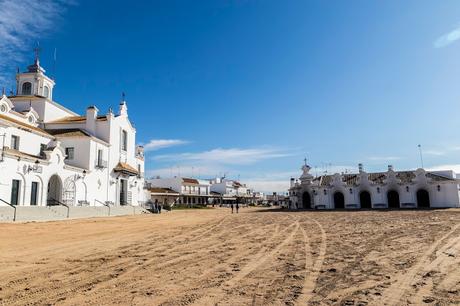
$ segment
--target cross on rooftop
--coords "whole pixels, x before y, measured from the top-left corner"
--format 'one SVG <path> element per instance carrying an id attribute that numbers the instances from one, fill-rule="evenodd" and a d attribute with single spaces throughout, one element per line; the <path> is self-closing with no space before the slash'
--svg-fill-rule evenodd
<path id="1" fill-rule="evenodd" d="M 35 61 L 38 61 L 39 60 L 39 56 L 41 51 L 41 47 L 40 49 L 39 44 L 36 45 L 38 46 L 33 49 L 35 54 Z"/>

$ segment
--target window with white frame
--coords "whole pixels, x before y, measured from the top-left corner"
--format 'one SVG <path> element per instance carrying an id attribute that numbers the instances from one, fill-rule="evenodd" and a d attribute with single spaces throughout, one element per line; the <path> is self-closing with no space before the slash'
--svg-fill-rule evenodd
<path id="1" fill-rule="evenodd" d="M 121 137 L 121 150 L 123 151 L 127 151 L 128 139 L 127 131 L 126 130 L 122 130 Z"/>

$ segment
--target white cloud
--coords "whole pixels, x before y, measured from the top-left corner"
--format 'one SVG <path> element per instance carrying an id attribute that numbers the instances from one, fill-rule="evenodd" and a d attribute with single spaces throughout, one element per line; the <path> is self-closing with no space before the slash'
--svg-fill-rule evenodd
<path id="1" fill-rule="evenodd" d="M 431 167 L 430 167 L 426 170 L 431 171 L 439 171 L 448 170 L 452 170 L 456 173 L 459 173 L 460 175 L 460 164 L 446 164 L 444 165 L 439 165 Z"/>
<path id="2" fill-rule="evenodd" d="M 460 39 L 460 26 L 458 26 L 458 27 L 447 33 L 438 38 L 434 43 L 434 47 L 437 48 L 442 48 L 447 46 L 455 42 Z"/>
<path id="3" fill-rule="evenodd" d="M 426 150 L 422 152 L 424 153 L 423 154 L 431 155 L 436 156 L 442 156 L 446 154 L 446 151 L 436 150 Z"/>
<path id="4" fill-rule="evenodd" d="M 196 153 L 186 153 L 166 155 L 160 155 L 153 158 L 160 161 L 193 161 L 201 163 L 207 163 L 239 165 L 243 165 L 252 164 L 263 160 L 283 157 L 290 156 L 290 154 L 276 149 L 264 148 L 243 149 L 237 148 L 226 149 L 219 148 Z"/>
<path id="5" fill-rule="evenodd" d="M 274 192 L 280 193 L 284 193 L 288 191 L 290 182 L 289 177 L 285 180 L 247 180 L 242 183 L 246 183 L 248 187 L 249 187 L 256 191 L 263 192 L 267 194 L 270 194 Z"/>
<path id="6" fill-rule="evenodd" d="M 145 151 L 153 151 L 166 148 L 185 144 L 189 143 L 188 141 L 176 139 L 152 139 L 146 144 L 144 146 Z"/>
<path id="7" fill-rule="evenodd" d="M 33 44 L 51 33 L 68 5 L 76 3 L 73 1 L 59 0 L 0 0 L 0 39 L 2 46 L 0 49 L 0 82 L 12 81 L 12 76 L 15 72 L 15 66 L 24 59 L 24 55 L 28 50 L 31 55 Z"/>
<path id="8" fill-rule="evenodd" d="M 401 158 L 402 157 L 394 156 L 372 156 L 368 158 L 368 159 L 372 161 L 391 161 L 400 160 Z"/>

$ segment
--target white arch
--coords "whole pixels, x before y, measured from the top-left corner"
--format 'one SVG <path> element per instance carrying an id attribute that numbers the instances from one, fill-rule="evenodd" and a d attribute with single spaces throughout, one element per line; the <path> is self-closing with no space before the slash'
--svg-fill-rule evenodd
<path id="1" fill-rule="evenodd" d="M 51 194 L 58 197 L 53 200 L 62 201 L 63 192 L 63 185 L 61 177 L 56 173 L 52 175 L 51 175 L 48 180 L 47 183 L 47 198 L 46 196 L 47 202 L 50 198 L 50 193 L 51 190 L 49 189 L 51 181 L 54 178 L 56 178 L 58 183 L 58 186 L 55 188 L 58 189 L 53 191 L 58 193 L 56 194 Z"/>

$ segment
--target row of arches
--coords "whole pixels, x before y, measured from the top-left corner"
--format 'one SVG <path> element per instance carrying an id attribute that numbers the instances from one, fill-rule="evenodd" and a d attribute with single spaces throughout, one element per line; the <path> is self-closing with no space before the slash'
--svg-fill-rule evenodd
<path id="1" fill-rule="evenodd" d="M 12 180 L 11 187 L 10 203 L 14 205 L 29 205 L 33 206 L 38 205 L 54 205 L 59 202 L 62 202 L 68 205 L 76 205 L 77 199 L 77 188 L 80 192 L 80 195 L 83 195 L 86 201 L 87 187 L 85 183 L 80 181 L 76 181 L 74 176 L 70 176 L 62 182 L 61 177 L 55 174 L 50 177 L 48 181 L 44 181 L 40 176 L 35 176 L 26 181 L 26 177 L 18 173 Z"/>
<path id="2" fill-rule="evenodd" d="M 428 191 L 424 189 L 419 189 L 416 193 L 417 207 L 422 208 L 427 208 L 431 207 L 430 198 Z M 400 199 L 398 191 L 394 190 L 387 191 L 387 198 L 388 208 L 400 208 L 401 206 Z M 367 191 L 362 191 L 359 195 L 359 204 L 362 209 L 372 209 L 372 203 L 371 194 Z M 336 191 L 333 195 L 333 203 L 335 209 L 345 209 L 345 198 L 344 194 L 340 191 Z M 304 192 L 302 198 L 302 208 L 307 209 L 313 208 L 313 203 L 312 198 L 309 192 Z"/>

